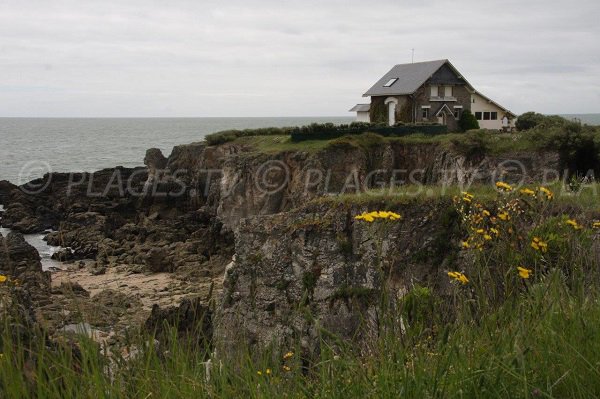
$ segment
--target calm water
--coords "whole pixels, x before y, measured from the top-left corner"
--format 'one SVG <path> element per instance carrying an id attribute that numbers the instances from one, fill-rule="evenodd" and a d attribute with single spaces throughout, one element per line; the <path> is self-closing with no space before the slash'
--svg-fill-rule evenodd
<path id="1" fill-rule="evenodd" d="M 8 180 L 14 183 L 23 183 L 31 179 L 42 176 L 49 168 L 55 171 L 93 171 L 108 167 L 121 166 L 131 167 L 143 165 L 143 160 L 146 150 L 153 147 L 160 148 L 167 157 L 175 145 L 201 141 L 206 134 L 222 130 L 267 127 L 298 126 L 317 122 L 350 123 L 353 117 L 305 117 L 303 118 L 0 118 L 0 180 Z"/>

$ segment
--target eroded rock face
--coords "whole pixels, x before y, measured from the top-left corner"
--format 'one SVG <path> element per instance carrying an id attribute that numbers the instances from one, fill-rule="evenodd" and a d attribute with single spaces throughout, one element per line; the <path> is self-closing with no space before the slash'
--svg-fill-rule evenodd
<path id="1" fill-rule="evenodd" d="M 17 280 L 19 285 L 29 292 L 33 300 L 43 300 L 48 297 L 50 285 L 50 277 L 49 272 L 43 272 L 39 254 L 36 249 L 26 242 L 21 234 L 12 232 L 6 237 L 0 236 L 0 274 L 7 276 L 13 280 Z"/>
<path id="2" fill-rule="evenodd" d="M 290 348 L 300 344 L 307 359 L 318 354 L 320 339 L 335 336 L 347 341 L 354 341 L 358 347 L 366 351 L 382 328 L 382 298 L 386 292 L 387 307 L 392 308 L 410 285 L 419 282 L 426 286 L 433 281 L 440 287 L 447 283 L 444 272 L 452 251 L 438 246 L 459 239 L 440 227 L 440 221 L 450 209 L 450 204 L 442 202 L 434 204 L 415 204 L 393 210 L 404 215 L 401 221 L 370 224 L 353 220 L 353 216 L 363 211 L 355 207 L 315 205 L 306 209 L 278 215 L 248 218 L 242 221 L 236 236 L 236 260 L 227 267 L 220 306 L 215 315 L 215 341 L 217 353 L 226 357 L 234 354 L 239 346 L 249 345 L 251 349 Z M 414 253 L 423 253 L 423 257 L 415 258 Z"/>

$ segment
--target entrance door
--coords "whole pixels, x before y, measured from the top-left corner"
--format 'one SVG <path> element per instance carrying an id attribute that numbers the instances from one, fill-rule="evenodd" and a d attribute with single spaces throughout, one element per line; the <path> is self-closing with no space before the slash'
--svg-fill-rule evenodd
<path id="1" fill-rule="evenodd" d="M 396 111 L 396 103 L 394 102 L 389 102 L 388 105 L 388 117 L 389 125 L 392 126 L 396 123 L 395 117 Z"/>

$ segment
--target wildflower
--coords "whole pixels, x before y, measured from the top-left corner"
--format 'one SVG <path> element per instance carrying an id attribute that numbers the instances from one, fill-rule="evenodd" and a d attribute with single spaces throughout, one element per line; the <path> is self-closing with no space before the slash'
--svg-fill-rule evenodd
<path id="1" fill-rule="evenodd" d="M 548 248 L 548 244 L 542 240 L 538 237 L 533 237 L 531 244 L 530 244 L 532 248 L 543 253 L 547 252 Z"/>
<path id="2" fill-rule="evenodd" d="M 488 217 L 490 216 L 490 212 L 487 210 L 483 210 L 482 213 L 483 215 Z"/>
<path id="3" fill-rule="evenodd" d="M 355 220 L 363 220 L 370 223 L 378 219 L 382 219 L 397 220 L 401 219 L 401 215 L 394 212 L 388 211 L 374 211 L 370 212 L 365 212 L 359 215 L 355 216 Z"/>
<path id="4" fill-rule="evenodd" d="M 447 272 L 448 276 L 456 281 L 457 281 L 464 285 L 468 283 L 469 281 L 467 277 L 462 273 L 458 272 Z"/>
<path id="5" fill-rule="evenodd" d="M 257 371 L 257 375 L 262 376 L 262 371 Z"/>
<path id="6" fill-rule="evenodd" d="M 541 186 L 538 190 L 544 194 L 548 200 L 549 200 L 553 199 L 554 194 L 548 188 Z"/>
<path id="7" fill-rule="evenodd" d="M 504 221 L 510 220 L 510 215 L 506 212 L 502 212 L 498 214 L 498 218 L 499 218 Z"/>
<path id="8" fill-rule="evenodd" d="M 293 357 L 294 353 L 290 351 L 291 352 L 287 352 L 283 357 L 283 359 L 288 359 L 292 357 Z"/>
<path id="9" fill-rule="evenodd" d="M 485 230 L 483 229 L 478 229 L 477 228 L 476 233 L 480 234 L 484 234 L 485 232 Z"/>
<path id="10" fill-rule="evenodd" d="M 461 247 L 464 249 L 469 249 L 470 247 L 470 243 L 469 245 L 468 241 L 462 241 L 461 243 Z"/>
<path id="11" fill-rule="evenodd" d="M 514 189 L 509 184 L 499 181 L 501 182 L 496 182 L 496 184 L 495 184 L 497 188 L 507 192 L 511 191 Z"/>
<path id="12" fill-rule="evenodd" d="M 495 228 L 490 228 L 490 232 L 497 236 L 499 235 L 499 231 Z"/>
<path id="13" fill-rule="evenodd" d="M 520 190 L 520 193 L 526 195 L 535 196 L 535 191 L 532 190 L 527 188 L 525 188 Z"/>
<path id="14" fill-rule="evenodd" d="M 492 238 L 489 234 L 485 234 L 484 237 L 484 239 L 488 241 L 491 240 L 492 240 Z"/>
<path id="15" fill-rule="evenodd" d="M 595 228 L 600 228 L 600 221 L 595 221 L 592 223 L 592 227 Z"/>
<path id="16" fill-rule="evenodd" d="M 473 198 L 475 196 L 467 192 L 462 192 L 462 199 L 464 202 L 471 203 Z"/>
<path id="17" fill-rule="evenodd" d="M 284 371 L 289 372 L 291 369 L 289 366 L 285 365 L 284 364 L 283 369 Z"/>
<path id="18" fill-rule="evenodd" d="M 569 219 L 564 223 L 571 226 L 572 226 L 574 230 L 578 230 L 582 229 L 582 226 L 578 224 L 579 223 L 575 220 L 573 219 Z"/>
<path id="19" fill-rule="evenodd" d="M 532 271 L 531 269 L 527 269 L 523 267 L 519 266 L 517 268 L 519 276 L 524 279 L 528 279 L 529 278 Z"/>
<path id="20" fill-rule="evenodd" d="M 267 376 L 268 375 L 271 375 L 271 369 L 269 368 L 267 368 L 265 372 Z"/>
<path id="21" fill-rule="evenodd" d="M 4 275 L 0 275 L 0 283 L 3 283 L 7 281 L 7 277 Z"/>

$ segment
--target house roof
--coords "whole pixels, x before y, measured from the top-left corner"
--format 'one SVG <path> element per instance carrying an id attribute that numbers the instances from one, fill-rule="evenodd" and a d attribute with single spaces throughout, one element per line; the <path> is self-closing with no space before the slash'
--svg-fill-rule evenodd
<path id="1" fill-rule="evenodd" d="M 439 60 L 396 65 L 388 72 L 363 95 L 363 97 L 376 96 L 412 94 L 436 72 L 440 67 L 449 62 L 445 59 Z M 397 77 L 396 81 L 388 87 L 383 86 Z"/>
<path id="2" fill-rule="evenodd" d="M 357 104 L 348 111 L 351 112 L 366 112 L 370 110 L 370 104 Z"/>

